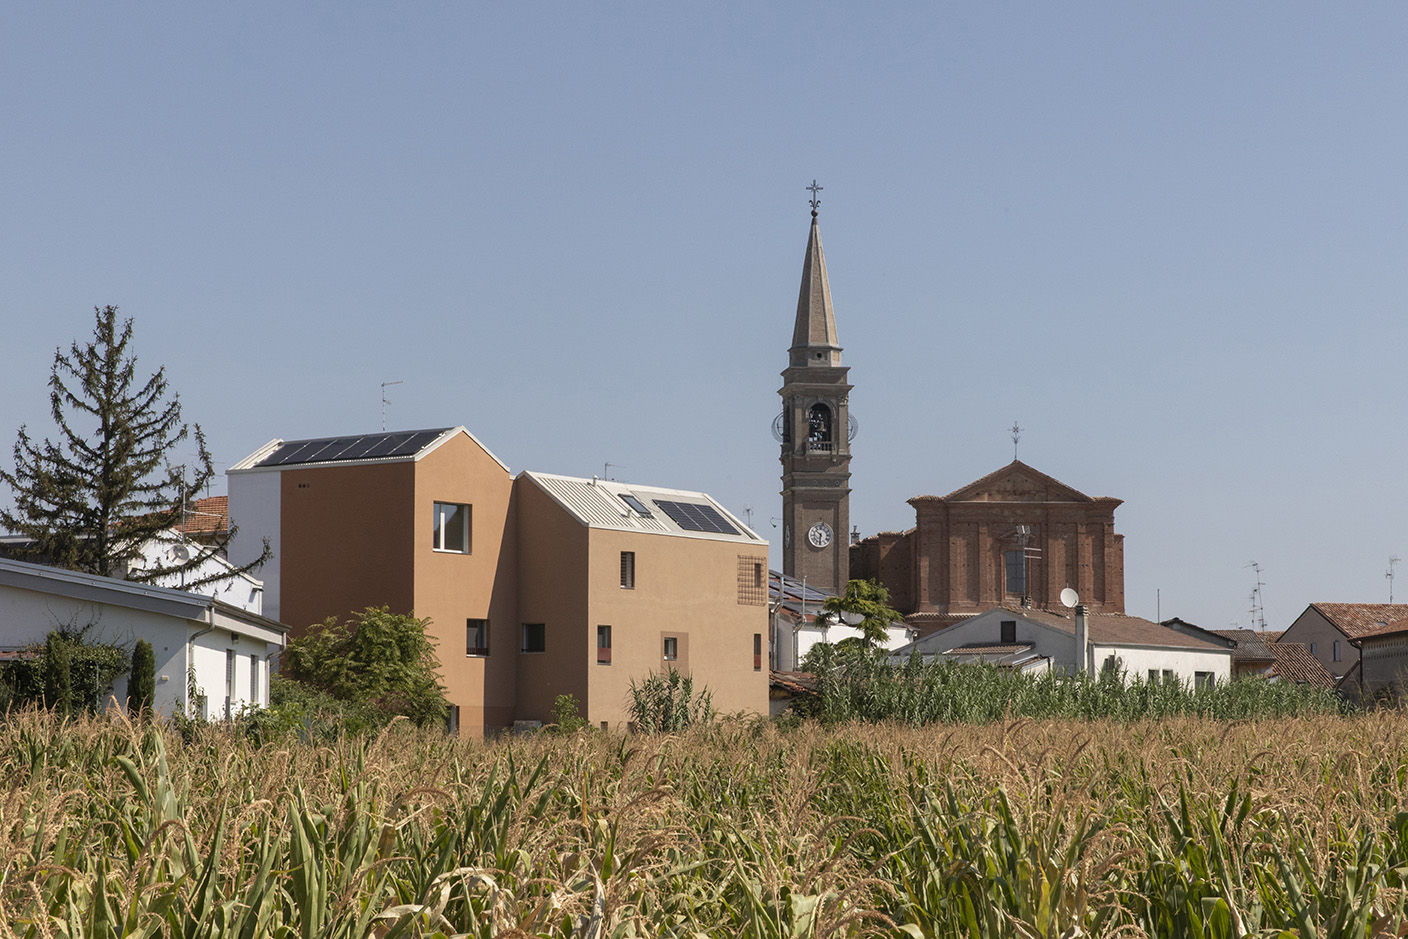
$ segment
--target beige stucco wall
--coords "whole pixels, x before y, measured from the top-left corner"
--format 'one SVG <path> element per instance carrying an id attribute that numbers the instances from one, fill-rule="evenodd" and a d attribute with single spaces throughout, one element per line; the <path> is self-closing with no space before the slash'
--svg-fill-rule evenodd
<path id="1" fill-rule="evenodd" d="M 413 507 L 413 575 L 415 615 L 431 619 L 428 633 L 436 640 L 442 679 L 450 704 L 459 706 L 461 734 L 473 735 L 512 724 L 517 676 L 512 665 L 517 646 L 515 631 L 516 588 L 512 480 L 507 470 L 467 435 L 457 434 L 415 463 Z M 470 553 L 464 554 L 434 550 L 434 505 L 437 501 L 470 505 Z M 490 620 L 489 656 L 470 656 L 466 652 L 466 632 L 468 619 Z"/>
<path id="2" fill-rule="evenodd" d="M 1332 675 L 1338 678 L 1348 673 L 1359 659 L 1360 653 L 1342 632 L 1312 607 L 1307 607 L 1277 641 L 1306 644 L 1308 648 L 1313 644 L 1312 653 Z M 1338 640 L 1340 657 L 1337 662 L 1334 658 L 1334 644 Z"/>

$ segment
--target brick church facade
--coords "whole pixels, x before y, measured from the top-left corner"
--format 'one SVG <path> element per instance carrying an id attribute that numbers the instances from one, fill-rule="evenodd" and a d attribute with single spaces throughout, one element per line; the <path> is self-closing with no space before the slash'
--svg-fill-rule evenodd
<path id="1" fill-rule="evenodd" d="M 928 633 L 1000 605 L 1019 605 L 1064 612 L 1059 595 L 1069 585 L 1092 612 L 1124 614 L 1123 536 L 1114 531 L 1114 511 L 1121 499 L 1088 496 L 1015 459 L 1012 463 L 945 496 L 918 496 L 907 501 L 916 511 L 916 526 L 904 532 L 880 532 L 850 547 L 850 577 L 877 580 L 889 590 L 891 605 L 905 614 L 907 623 Z"/>

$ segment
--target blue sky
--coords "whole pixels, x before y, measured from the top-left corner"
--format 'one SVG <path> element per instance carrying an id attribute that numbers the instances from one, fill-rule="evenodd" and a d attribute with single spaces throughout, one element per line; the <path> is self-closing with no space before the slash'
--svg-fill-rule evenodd
<path id="1" fill-rule="evenodd" d="M 618 479 L 708 491 L 768 535 L 780 507 L 777 448 L 770 431 L 794 313 L 808 219 L 806 183 L 820 181 L 822 232 L 859 433 L 854 444 L 852 518 L 863 534 L 912 526 L 909 496 L 946 493 L 1011 461 L 1013 420 L 1019 421 L 1021 459 L 1088 494 L 1122 497 L 1128 612 L 1220 627 L 1248 623 L 1254 560 L 1262 566 L 1267 626 L 1284 629 L 1309 601 L 1386 601 L 1388 557 L 1408 553 L 1403 361 L 1408 331 L 1408 7 L 1400 3 L 538 4 L 12 4 L 0 8 L 0 303 L 6 350 L 0 370 L 0 440 L 5 458 L 18 426 L 49 433 L 46 380 L 55 347 L 90 334 L 93 306 L 112 303 L 134 319 L 140 366 L 161 366 L 225 466 L 268 441 L 379 430 L 385 380 L 392 429 L 465 424 L 511 467 Z"/>

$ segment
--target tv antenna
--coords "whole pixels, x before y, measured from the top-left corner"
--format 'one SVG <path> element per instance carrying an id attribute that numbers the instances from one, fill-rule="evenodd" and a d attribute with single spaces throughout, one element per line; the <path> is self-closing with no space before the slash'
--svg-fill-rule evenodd
<path id="1" fill-rule="evenodd" d="M 604 465 L 602 479 L 606 481 L 612 481 L 609 471 L 612 467 L 620 468 L 624 468 L 624 465 L 605 462 Z"/>
<path id="2" fill-rule="evenodd" d="M 386 396 L 386 388 L 389 386 L 403 384 L 404 380 L 395 380 L 391 381 L 383 381 L 381 385 L 382 399 L 381 397 L 382 413 L 381 428 L 382 432 L 386 432 L 386 411 L 389 400 Z"/>
<path id="3" fill-rule="evenodd" d="M 1396 556 L 1391 556 L 1388 561 L 1388 568 L 1385 575 L 1389 585 L 1389 604 L 1393 603 L 1393 591 L 1394 565 L 1400 561 L 1400 558 Z"/>
<path id="4" fill-rule="evenodd" d="M 1256 577 L 1255 585 L 1250 597 L 1251 605 L 1251 626 L 1262 631 L 1266 629 L 1264 617 L 1264 583 L 1261 579 L 1261 566 L 1254 560 L 1245 565 L 1253 569 Z"/>

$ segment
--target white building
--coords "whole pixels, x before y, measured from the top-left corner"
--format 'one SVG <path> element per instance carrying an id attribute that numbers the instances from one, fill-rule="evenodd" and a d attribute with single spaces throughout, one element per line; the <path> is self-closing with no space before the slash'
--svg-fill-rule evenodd
<path id="1" fill-rule="evenodd" d="M 901 663 L 917 652 L 926 660 L 945 658 L 968 662 L 983 661 L 1030 671 L 1051 669 L 1068 674 L 1116 669 L 1129 681 L 1139 676 L 1149 680 L 1176 679 L 1192 687 L 1231 680 L 1234 642 L 1199 629 L 1176 629 L 1136 617 L 1101 613 L 1065 614 L 1033 609 L 999 607 L 928 635 L 893 652 L 892 659 Z"/>
<path id="2" fill-rule="evenodd" d="M 285 645 L 287 629 L 282 624 L 213 597 L 0 558 L 0 651 L 18 651 L 42 642 L 54 629 L 89 627 L 88 638 L 130 648 L 140 638 L 152 644 L 156 661 L 155 710 L 168 714 L 180 711 L 218 720 L 251 705 L 268 707 L 270 661 Z M 126 676 L 114 683 L 113 696 L 118 703 L 126 702 Z"/>
<path id="3" fill-rule="evenodd" d="M 807 585 L 803 581 L 774 571 L 769 571 L 770 591 L 770 621 L 772 656 L 772 669 L 779 671 L 796 671 L 812 647 L 819 643 L 838 643 L 847 639 L 863 637 L 861 630 L 828 613 L 823 605 L 830 595 Z M 900 621 L 888 627 L 886 640 L 878 646 L 892 651 L 903 647 L 914 639 L 917 632 Z"/>

